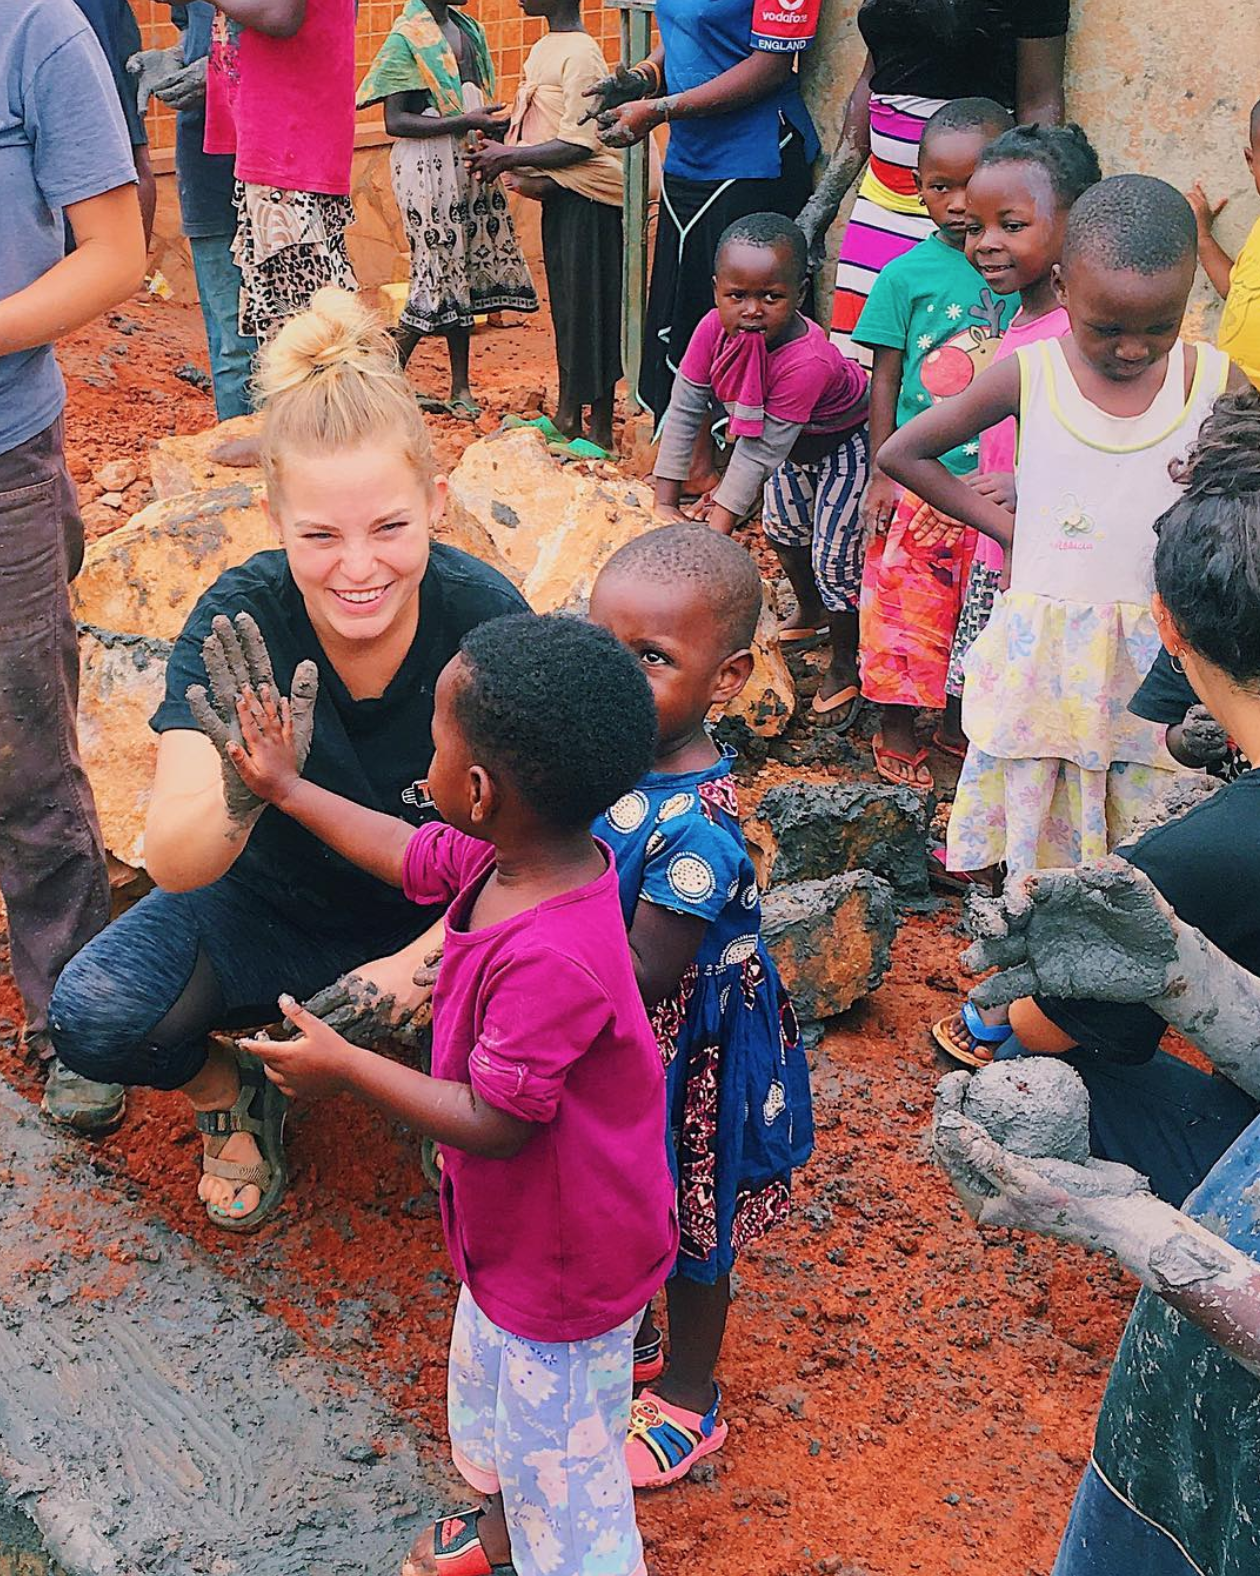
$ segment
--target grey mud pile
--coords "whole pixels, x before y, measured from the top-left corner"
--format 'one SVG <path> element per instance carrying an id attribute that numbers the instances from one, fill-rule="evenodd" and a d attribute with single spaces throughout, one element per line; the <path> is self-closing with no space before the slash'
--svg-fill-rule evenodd
<path id="1" fill-rule="evenodd" d="M 47 1129 L 28 1103 L 0 1083 L 0 1474 L 67 1576 L 247 1576 L 346 1576 L 395 1570 L 418 1530 L 449 1497 L 441 1452 L 366 1392 L 361 1378 L 306 1354 L 291 1331 L 265 1312 L 247 1282 L 225 1278 L 186 1241 L 143 1216 L 116 1186 L 102 1180 L 87 1155 Z"/>

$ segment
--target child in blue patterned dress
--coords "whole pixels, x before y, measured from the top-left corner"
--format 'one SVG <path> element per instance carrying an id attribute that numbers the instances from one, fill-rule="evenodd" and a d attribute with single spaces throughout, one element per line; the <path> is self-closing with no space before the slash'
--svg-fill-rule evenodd
<path id="1" fill-rule="evenodd" d="M 669 1138 L 679 1195 L 680 1253 L 667 1287 L 670 1360 L 666 1368 L 650 1307 L 636 1339 L 636 1381 L 653 1381 L 635 1403 L 626 1450 L 634 1487 L 662 1487 L 679 1479 L 727 1438 L 715 1376 L 729 1306 L 731 1269 L 737 1254 L 783 1221 L 789 1209 L 791 1174 L 811 1154 L 813 1135 L 808 1070 L 791 1004 L 760 938 L 759 893 L 740 827 L 730 763 L 705 730 L 707 714 L 738 695 L 752 672 L 751 643 L 762 601 L 761 580 L 751 558 L 739 544 L 703 525 L 683 524 L 652 530 L 623 547 L 606 563 L 593 588 L 589 615 L 637 655 L 652 688 L 658 715 L 657 751 L 652 772 L 596 821 L 594 832 L 613 847 L 636 972 L 666 1066 Z"/>

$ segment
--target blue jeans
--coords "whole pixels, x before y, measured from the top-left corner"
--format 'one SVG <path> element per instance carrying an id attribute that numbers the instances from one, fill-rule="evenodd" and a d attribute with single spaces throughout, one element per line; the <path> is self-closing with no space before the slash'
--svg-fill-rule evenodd
<path id="1" fill-rule="evenodd" d="M 197 287 L 207 336 L 217 415 L 220 421 L 250 413 L 253 408 L 248 387 L 258 340 L 239 332 L 238 322 L 241 275 L 232 256 L 232 234 L 190 238 Z"/>
<path id="2" fill-rule="evenodd" d="M 1051 1576 L 1195 1576 L 1199 1568 L 1186 1558 L 1173 1538 L 1147 1520 L 1112 1492 L 1091 1461 L 1087 1466 L 1076 1496 Z"/>
<path id="3" fill-rule="evenodd" d="M 275 907 L 230 874 L 207 886 L 187 893 L 152 892 L 87 944 L 61 972 L 49 1009 L 49 1026 L 58 1057 L 75 1072 L 97 1081 L 175 1090 L 192 1080 L 205 1064 L 207 1031 L 268 1022 L 278 1017 L 277 996 L 286 991 L 301 1000 L 363 963 L 397 951 L 416 938 L 435 916 L 433 910 L 416 907 L 414 923 L 402 930 L 325 934 Z"/>
<path id="4" fill-rule="evenodd" d="M 1256 1116 L 1258 1103 L 1226 1078 L 1209 1075 L 1160 1050 L 1150 1061 L 1135 1065 L 1109 1061 L 1105 1057 L 1077 1050 L 1063 1057 L 1084 1080 L 1090 1096 L 1090 1148 L 1095 1157 L 1128 1165 L 1149 1177 L 1154 1194 L 1178 1208 Z M 1028 1054 L 1014 1035 L 998 1051 L 998 1059 Z"/>

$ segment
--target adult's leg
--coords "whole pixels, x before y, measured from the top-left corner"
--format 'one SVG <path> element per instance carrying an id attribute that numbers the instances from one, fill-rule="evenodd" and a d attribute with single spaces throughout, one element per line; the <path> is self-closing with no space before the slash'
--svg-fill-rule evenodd
<path id="1" fill-rule="evenodd" d="M 248 414 L 252 408 L 249 387 L 257 341 L 253 336 L 242 334 L 239 327 L 240 296 L 242 277 L 232 255 L 232 235 L 192 237 L 190 241 L 199 298 L 207 335 L 217 417 L 221 421 Z"/>
<path id="2" fill-rule="evenodd" d="M 1103 1479 L 1091 1460 L 1085 1467 L 1051 1576 L 1203 1576 L 1199 1569 L 1183 1553 L 1173 1538 L 1117 1495 Z"/>
<path id="3" fill-rule="evenodd" d="M 13 972 L 24 1001 L 29 1039 L 44 1033 L 50 994 L 61 969 L 108 920 L 109 894 L 102 841 L 90 787 L 80 759 L 76 730 L 79 671 L 77 636 L 66 587 L 82 562 L 83 536 L 72 483 L 64 466 L 61 420 L 0 458 L 0 886 L 8 912 Z"/>
<path id="4" fill-rule="evenodd" d="M 1137 1065 L 1120 1064 L 1080 1050 L 1064 1058 L 1077 1070 L 1089 1090 L 1091 1109 L 1091 1150 L 1097 1157 L 1126 1164 L 1149 1177 L 1155 1194 L 1172 1205 L 1179 1207 L 1260 1111 L 1258 1103 L 1225 1078 L 1208 1074 L 1161 1050 L 1149 1062 Z"/>

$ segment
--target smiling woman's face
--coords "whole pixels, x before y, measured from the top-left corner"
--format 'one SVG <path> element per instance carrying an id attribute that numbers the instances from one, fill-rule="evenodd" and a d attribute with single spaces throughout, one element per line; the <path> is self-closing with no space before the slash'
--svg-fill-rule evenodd
<path id="1" fill-rule="evenodd" d="M 446 485 L 444 477 L 425 482 L 400 449 L 376 442 L 330 455 L 286 455 L 280 495 L 272 501 L 272 512 L 293 576 L 320 640 L 341 644 L 377 641 L 414 616 L 416 596 L 429 561 L 429 530 L 442 513 Z"/>

